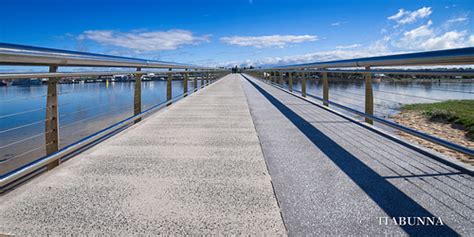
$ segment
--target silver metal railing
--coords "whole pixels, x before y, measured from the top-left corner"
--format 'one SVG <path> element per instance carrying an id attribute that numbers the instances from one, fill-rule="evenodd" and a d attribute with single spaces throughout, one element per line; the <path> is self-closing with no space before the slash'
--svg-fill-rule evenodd
<path id="1" fill-rule="evenodd" d="M 19 80 L 31 78 L 47 78 L 46 107 L 13 114 L 12 116 L 33 111 L 45 110 L 45 119 L 31 124 L 35 125 L 43 122 L 45 126 L 44 134 L 39 136 L 45 136 L 46 155 L 13 170 L 0 174 L 0 193 L 39 170 L 49 170 L 58 165 L 62 159 L 103 139 L 126 127 L 138 122 L 147 115 L 171 104 L 197 90 L 204 87 L 217 80 L 230 71 L 222 69 L 178 63 L 132 58 L 55 49 L 0 43 L 0 65 L 19 66 L 49 66 L 49 72 L 7 73 L 0 73 L 0 80 L 10 80 L 15 79 Z M 58 97 L 62 94 L 58 93 L 57 85 L 60 79 L 67 80 L 74 78 L 88 76 L 100 76 L 121 75 L 126 74 L 134 76 L 133 116 L 117 122 L 101 130 L 59 149 L 59 130 Z M 166 76 L 166 101 L 162 102 L 142 111 L 142 95 L 141 76 L 149 73 L 158 73 Z M 65 67 L 122 68 L 126 70 L 58 72 L 59 67 Z M 178 75 L 183 81 L 183 93 L 178 95 L 172 95 L 172 81 Z M 142 71 L 142 68 L 155 69 L 168 69 L 165 71 Z M 188 90 L 188 81 L 194 84 L 194 90 Z M 201 86 L 197 87 L 199 79 Z M 19 127 L 30 126 L 26 124 Z"/>
<path id="2" fill-rule="evenodd" d="M 404 54 L 341 60 L 290 65 L 265 68 L 251 69 L 243 71 L 258 77 L 274 85 L 278 86 L 283 84 L 284 74 L 288 83 L 288 92 L 294 92 L 293 85 L 293 76 L 299 74 L 302 79 L 302 87 L 301 91 L 297 91 L 304 97 L 308 96 L 322 101 L 325 106 L 332 105 L 340 109 L 356 114 L 365 118 L 365 121 L 371 124 L 375 121 L 404 132 L 423 139 L 457 151 L 470 156 L 474 156 L 474 150 L 470 148 L 427 134 L 374 115 L 374 99 L 372 85 L 372 74 L 378 73 L 391 74 L 416 75 L 439 75 L 474 76 L 474 70 L 470 69 L 463 70 L 443 69 L 374 69 L 374 67 L 391 67 L 428 66 L 459 65 L 474 65 L 474 47 L 464 48 Z M 365 111 L 363 112 L 329 100 L 329 96 L 328 73 L 337 74 L 337 73 L 350 74 L 362 74 L 365 78 Z M 323 97 L 307 94 L 306 87 L 306 80 L 308 80 L 305 75 L 310 73 L 317 73 L 322 74 L 323 90 Z M 361 67 L 365 69 L 356 69 Z"/>
<path id="3" fill-rule="evenodd" d="M 97 67 L 112 67 L 135 68 L 162 68 L 185 69 L 201 69 L 214 70 L 216 68 L 197 66 L 186 64 L 160 61 L 123 57 L 99 54 L 72 51 L 55 49 L 12 44 L 0 43 L 0 65 L 17 65 L 40 66 L 49 66 L 53 65 L 60 66 Z"/>
<path id="4" fill-rule="evenodd" d="M 422 52 L 392 55 L 372 57 L 360 58 L 322 62 L 307 63 L 303 64 L 298 64 L 276 67 L 274 69 L 281 68 L 291 69 L 304 68 L 340 68 L 363 67 L 399 66 L 424 66 L 447 65 L 459 65 L 474 64 L 474 47 L 466 47 L 468 48 L 463 48 L 443 50 Z"/>

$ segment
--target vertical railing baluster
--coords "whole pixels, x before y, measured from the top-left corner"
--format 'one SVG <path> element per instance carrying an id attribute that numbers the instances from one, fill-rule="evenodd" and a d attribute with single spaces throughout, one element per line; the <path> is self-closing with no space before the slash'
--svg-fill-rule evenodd
<path id="1" fill-rule="evenodd" d="M 279 76 L 278 81 L 279 79 L 278 84 L 280 84 L 282 87 L 283 83 L 283 74 L 280 70 L 279 72 Z"/>
<path id="2" fill-rule="evenodd" d="M 373 115 L 374 110 L 373 103 L 373 96 L 372 81 L 372 77 L 370 72 L 369 72 L 365 74 L 365 113 L 369 115 Z M 373 120 L 369 118 L 366 117 L 365 120 L 368 123 L 373 124 Z M 365 67 L 366 70 L 370 70 L 370 67 Z"/>
<path id="3" fill-rule="evenodd" d="M 188 74 L 187 70 L 189 69 L 185 69 L 184 73 L 183 74 L 183 89 L 184 97 L 188 96 L 187 95 L 186 93 L 188 92 Z"/>
<path id="4" fill-rule="evenodd" d="M 290 72 L 289 73 L 288 83 L 289 91 L 292 92 L 293 90 L 293 78 L 292 74 L 294 73 Z"/>
<path id="5" fill-rule="evenodd" d="M 142 102 L 141 95 L 141 75 L 143 75 L 139 73 L 141 70 L 141 68 L 137 68 L 136 71 L 138 72 L 134 75 L 135 79 L 134 96 L 134 115 L 141 113 L 141 100 Z M 141 118 L 139 118 L 134 121 L 136 123 L 141 121 Z"/>
<path id="6" fill-rule="evenodd" d="M 326 72 L 324 72 L 322 73 L 323 77 L 323 105 L 328 106 L 329 106 L 329 102 L 328 104 L 329 98 L 329 94 L 328 77 L 328 73 Z"/>
<path id="7" fill-rule="evenodd" d="M 204 80 L 204 75 L 202 71 L 200 74 L 201 80 L 201 84 L 200 88 L 203 88 L 205 83 Z"/>
<path id="8" fill-rule="evenodd" d="M 301 73 L 302 86 L 301 84 L 302 89 L 301 87 L 302 95 L 304 97 L 306 97 L 306 73 L 302 72 Z"/>
<path id="9" fill-rule="evenodd" d="M 198 85 L 197 74 L 195 71 L 193 75 L 194 91 L 197 91 L 198 89 Z"/>
<path id="10" fill-rule="evenodd" d="M 171 71 L 173 70 L 170 68 L 169 68 L 167 81 L 167 85 L 166 89 L 167 87 L 166 93 L 167 97 L 166 97 L 168 102 L 167 105 L 167 106 L 171 104 L 172 94 L 172 83 L 173 75 Z"/>
<path id="11" fill-rule="evenodd" d="M 53 153 L 59 150 L 59 132 L 58 109 L 58 104 L 57 85 L 60 78 L 49 78 L 47 84 L 47 98 L 46 105 L 45 128 L 45 138 L 46 154 L 48 155 Z M 60 161 L 59 159 L 51 162 L 47 165 L 47 169 L 50 170 L 59 165 Z M 57 72 L 58 66 L 49 66 L 49 72 L 52 73 Z"/>

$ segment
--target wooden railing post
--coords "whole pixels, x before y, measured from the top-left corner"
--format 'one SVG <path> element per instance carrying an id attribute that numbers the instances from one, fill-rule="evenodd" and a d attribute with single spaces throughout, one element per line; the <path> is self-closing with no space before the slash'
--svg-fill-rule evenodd
<path id="1" fill-rule="evenodd" d="M 374 109 L 373 101 L 373 97 L 372 80 L 371 73 L 366 73 L 365 76 L 365 113 L 369 115 L 373 115 Z M 365 120 L 368 123 L 373 124 L 373 120 L 371 119 L 366 117 Z M 370 71 L 370 67 L 366 67 L 365 69 Z"/>
<path id="2" fill-rule="evenodd" d="M 283 85 L 283 73 L 280 71 L 279 70 L 278 84 Z"/>
<path id="3" fill-rule="evenodd" d="M 53 153 L 59 150 L 59 132 L 58 109 L 58 105 L 57 84 L 60 78 L 48 78 L 47 89 L 46 113 L 45 120 L 45 136 L 46 154 L 48 155 Z M 59 165 L 60 161 L 59 159 L 52 162 L 47 165 L 47 169 L 50 170 Z M 49 66 L 49 72 L 57 72 L 58 66 Z"/>
<path id="4" fill-rule="evenodd" d="M 201 84 L 200 88 L 203 88 L 205 83 L 204 82 L 204 75 L 201 71 L 200 75 L 201 77 Z"/>
<path id="5" fill-rule="evenodd" d="M 172 81 L 173 75 L 171 71 L 173 70 L 170 67 L 169 69 L 167 81 L 167 93 L 166 91 L 167 97 L 167 101 L 170 101 L 166 104 L 169 105 L 171 104 L 172 94 Z"/>
<path id="6" fill-rule="evenodd" d="M 198 88 L 197 73 L 194 73 L 193 75 L 193 79 L 194 91 L 197 91 L 198 89 Z"/>
<path id="7" fill-rule="evenodd" d="M 288 81 L 289 79 L 288 83 L 289 91 L 292 92 L 293 90 L 293 78 L 292 74 L 294 73 L 290 72 L 289 73 L 289 77 Z"/>
<path id="8" fill-rule="evenodd" d="M 302 96 L 305 97 L 306 97 L 306 73 L 302 72 L 301 71 L 302 83 L 301 89 L 302 93 Z"/>
<path id="9" fill-rule="evenodd" d="M 134 96 L 134 115 L 141 113 L 141 74 L 138 73 L 134 75 L 135 79 Z M 142 120 L 139 118 L 134 121 L 136 123 Z M 136 71 L 139 72 L 141 71 L 141 68 L 137 68 Z"/>
<path id="10" fill-rule="evenodd" d="M 328 106 L 329 106 L 329 103 L 326 101 L 329 101 L 329 94 L 328 77 L 327 72 L 323 72 L 322 74 L 323 76 L 323 101 L 324 99 L 323 105 Z"/>
<path id="11" fill-rule="evenodd" d="M 186 68 L 185 71 L 183 74 L 183 89 L 184 97 L 188 96 L 186 94 L 188 91 L 188 73 Z"/>

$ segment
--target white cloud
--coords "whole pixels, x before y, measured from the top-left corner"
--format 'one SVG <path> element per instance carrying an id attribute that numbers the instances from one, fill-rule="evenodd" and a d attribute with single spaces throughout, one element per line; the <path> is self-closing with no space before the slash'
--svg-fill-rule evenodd
<path id="1" fill-rule="evenodd" d="M 445 22 L 450 23 L 454 23 L 467 21 L 469 19 L 466 17 L 460 17 L 452 19 L 451 19 Z"/>
<path id="2" fill-rule="evenodd" d="M 445 33 L 441 35 L 432 37 L 423 42 L 420 46 L 423 49 L 431 50 L 436 49 L 443 49 L 456 48 L 470 46 L 468 41 L 466 41 L 466 31 L 460 31 L 462 32 L 455 31 L 451 31 Z"/>
<path id="3" fill-rule="evenodd" d="M 219 39 L 226 44 L 242 46 L 250 46 L 258 48 L 277 47 L 282 48 L 290 44 L 315 41 L 318 40 L 318 37 L 314 35 L 270 35 L 266 36 L 241 36 L 223 37 Z"/>
<path id="4" fill-rule="evenodd" d="M 104 45 L 108 45 L 120 47 L 138 51 L 150 51 L 173 50 L 178 48 L 183 45 L 196 44 L 209 41 L 209 36 L 195 36 L 191 31 L 174 29 L 173 30 L 163 31 L 141 31 L 121 32 L 109 30 L 92 30 L 84 31 L 81 35 L 77 36 L 79 40 L 91 40 Z"/>
<path id="5" fill-rule="evenodd" d="M 221 64 L 218 66 L 233 66 L 237 65 L 242 66 L 260 66 L 285 65 L 305 63 L 315 62 L 322 61 L 328 61 L 345 59 L 365 57 L 376 56 L 391 54 L 392 52 L 379 49 L 381 48 L 373 47 L 368 47 L 364 49 L 340 49 L 324 51 L 298 55 L 293 55 L 281 57 L 270 57 L 260 60 L 251 60 L 249 59 L 239 62 L 234 61 Z"/>
<path id="6" fill-rule="evenodd" d="M 390 20 L 396 21 L 398 25 L 409 24 L 414 22 L 418 19 L 422 19 L 428 17 L 432 12 L 431 7 L 423 7 L 413 12 L 411 11 L 407 11 L 403 9 L 399 9 L 398 13 L 387 18 Z"/>
<path id="7" fill-rule="evenodd" d="M 349 45 L 344 45 L 336 46 L 336 49 L 346 49 L 357 48 L 363 46 L 360 44 L 353 44 Z"/>
<path id="8" fill-rule="evenodd" d="M 459 31 L 455 30 L 438 33 L 431 27 L 432 22 L 431 20 L 426 24 L 409 31 L 404 32 L 403 35 L 399 41 L 394 44 L 400 48 L 415 50 L 432 50 L 465 47 L 474 45 L 474 42 L 471 42 L 471 38 L 474 35 L 468 36 L 467 31 Z"/>

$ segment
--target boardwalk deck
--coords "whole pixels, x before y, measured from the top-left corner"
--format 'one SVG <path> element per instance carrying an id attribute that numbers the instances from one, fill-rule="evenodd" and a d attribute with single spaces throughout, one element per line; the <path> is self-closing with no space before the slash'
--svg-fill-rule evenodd
<path id="1" fill-rule="evenodd" d="M 474 187 L 472 177 L 346 119 L 252 78 L 247 79 L 235 74 L 227 77 L 84 153 L 2 197 L 0 204 L 0 233 L 24 234 L 107 233 L 133 234 L 184 233 L 257 233 L 303 235 L 366 235 L 401 234 L 443 236 L 474 233 L 473 212 Z M 384 217 L 441 217 L 444 226 L 396 226 L 389 220 L 386 226 Z"/>

